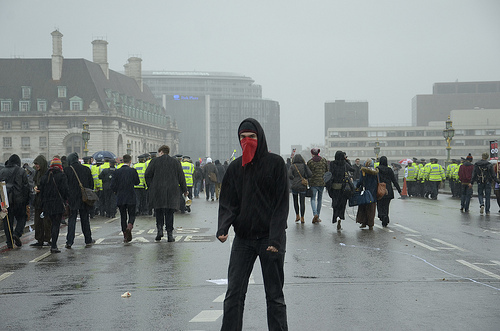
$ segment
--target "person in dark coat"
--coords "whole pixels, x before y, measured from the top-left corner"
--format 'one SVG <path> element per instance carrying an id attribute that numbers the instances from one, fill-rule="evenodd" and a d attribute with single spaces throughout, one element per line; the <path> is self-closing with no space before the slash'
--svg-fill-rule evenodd
<path id="1" fill-rule="evenodd" d="M 374 221 L 376 210 L 376 200 L 378 180 L 377 181 L 378 169 L 373 168 L 374 163 L 372 159 L 369 158 L 361 168 L 360 175 L 358 179 L 356 187 L 358 188 L 364 188 L 365 191 L 369 191 L 374 199 L 373 203 L 359 205 L 356 217 L 356 222 L 361 224 L 359 228 L 364 228 L 368 226 L 371 231 L 374 225 Z"/>
<path id="2" fill-rule="evenodd" d="M 157 157 L 152 160 L 146 170 L 145 175 L 146 182 L 148 189 L 150 207 L 155 209 L 157 231 L 156 241 L 160 241 L 163 236 L 163 225 L 165 225 L 168 242 L 174 242 L 173 232 L 174 214 L 180 207 L 179 197 L 182 191 L 187 197 L 188 191 L 183 170 L 179 161 L 169 156 L 170 149 L 168 145 L 164 145 L 159 148 Z"/>
<path id="3" fill-rule="evenodd" d="M 343 188 L 345 187 L 343 185 L 346 172 L 354 172 L 354 168 L 350 165 L 344 152 L 338 150 L 335 155 L 334 161 L 330 162 L 330 171 L 332 175 L 331 179 L 332 183 L 330 189 L 327 191 L 332 199 L 332 204 L 333 212 L 332 223 L 337 223 L 337 230 L 341 230 L 341 220 L 345 220 L 345 212 L 347 201 L 349 197 L 345 195 Z"/>
<path id="4" fill-rule="evenodd" d="M 307 190 L 307 185 L 302 184 L 302 178 L 307 179 L 312 176 L 312 172 L 306 164 L 304 159 L 301 154 L 296 154 L 293 158 L 292 165 L 288 171 L 288 177 L 291 181 L 291 189 L 293 198 L 294 208 L 296 215 L 295 223 L 300 220 L 301 223 L 305 223 L 304 217 L 306 208 L 305 203 L 305 194 Z M 299 197 L 300 199 L 300 212 L 299 209 Z"/>
<path id="5" fill-rule="evenodd" d="M 44 214 L 44 216 L 42 219 L 40 216 L 42 212 L 42 197 L 40 189 L 41 180 L 43 176 L 47 173 L 48 169 L 48 163 L 46 159 L 43 155 L 38 155 L 34 160 L 35 173 L 34 178 L 34 189 L 35 193 L 34 204 L 34 221 L 35 237 L 36 243 L 31 244 L 30 246 L 37 247 L 42 247 L 45 242 L 49 243 L 51 238 L 51 221 L 49 216 Z"/>
<path id="6" fill-rule="evenodd" d="M 217 181 L 217 170 L 215 166 L 212 162 L 212 158 L 207 158 L 206 162 L 207 162 L 202 168 L 203 173 L 205 182 L 205 186 L 206 198 L 207 202 L 211 197 L 211 201 L 214 201 L 215 187 L 215 185 Z"/>
<path id="7" fill-rule="evenodd" d="M 394 197 L 393 185 L 401 195 L 401 189 L 395 177 L 393 170 L 388 165 L 387 156 L 382 156 L 378 167 L 379 173 L 379 181 L 386 183 L 386 186 L 388 194 L 379 200 L 377 200 L 377 205 L 378 217 L 382 222 L 382 227 L 387 227 L 389 220 L 389 208 L 390 202 Z"/>
<path id="8" fill-rule="evenodd" d="M 132 157 L 127 154 L 123 156 L 123 164 L 120 169 L 116 170 L 111 181 L 111 189 L 116 195 L 116 202 L 120 211 L 121 221 L 121 228 L 124 235 L 124 242 L 130 242 L 132 239 L 132 231 L 136 216 L 136 195 L 134 186 L 139 184 L 140 180 L 136 169 L 130 167 Z M 128 215 L 128 223 L 127 220 L 127 213 Z"/>
<path id="9" fill-rule="evenodd" d="M 105 168 L 99 175 L 99 180 L 100 178 L 102 182 L 103 196 L 102 194 L 103 200 L 102 205 L 105 213 L 105 217 L 112 218 L 116 217 L 116 208 L 117 206 L 116 197 L 111 186 L 112 179 L 115 173 L 116 169 L 115 165 L 117 161 L 113 160 L 110 160 L 109 163 L 110 164 L 109 168 Z"/>
<path id="10" fill-rule="evenodd" d="M 9 158 L 5 165 L 5 167 L 0 170 L 0 181 L 5 181 L 7 186 L 12 185 L 10 190 L 8 190 L 8 197 L 9 201 L 8 216 L 3 219 L 3 225 L 8 247 L 9 249 L 13 249 L 13 240 L 16 246 L 21 247 L 22 245 L 20 238 L 23 234 L 25 225 L 27 220 L 27 205 L 29 204 L 30 188 L 27 175 L 23 168 L 21 168 L 21 160 L 17 154 L 13 154 Z M 17 223 L 14 229 L 14 223 Z"/>
<path id="11" fill-rule="evenodd" d="M 219 200 L 220 192 L 222 183 L 226 170 L 219 160 L 215 160 L 216 173 L 217 177 L 217 183 L 215 183 L 215 192 L 216 200 Z"/>
<path id="12" fill-rule="evenodd" d="M 287 170 L 284 160 L 278 155 L 269 152 L 264 132 L 259 122 L 249 117 L 241 123 L 238 129 L 238 137 L 243 150 L 243 155 L 230 163 L 223 180 L 219 204 L 218 228 L 216 236 L 221 242 L 227 241 L 230 225 L 234 227 L 235 237 L 232 245 L 228 271 L 228 285 L 224 302 L 224 312 L 221 330 L 242 330 L 244 304 L 248 283 L 256 258 L 259 257 L 265 289 L 267 306 L 267 318 L 269 330 L 287 330 L 286 306 L 283 292 L 284 278 L 284 262 L 286 247 L 286 232 L 289 209 L 289 195 Z"/>
<path id="13" fill-rule="evenodd" d="M 87 204 L 83 202 L 80 184 L 84 187 L 93 189 L 94 185 L 93 178 L 90 169 L 79 162 L 78 154 L 75 152 L 68 155 L 67 160 L 69 166 L 63 169 L 68 181 L 69 193 L 68 199 L 70 210 L 70 215 L 68 219 L 68 228 L 65 247 L 70 250 L 74 242 L 75 235 L 76 219 L 79 212 L 80 216 L 80 219 L 82 231 L 84 235 L 86 247 L 90 247 L 95 242 L 92 238 L 89 217 L 89 212 L 90 208 Z"/>
<path id="14" fill-rule="evenodd" d="M 195 169 L 193 174 L 194 186 L 194 198 L 199 198 L 199 194 L 201 191 L 202 186 L 203 182 L 203 172 L 199 161 L 195 161 Z"/>
<path id="15" fill-rule="evenodd" d="M 40 181 L 40 192 L 41 196 L 43 213 L 51 220 L 51 253 L 59 253 L 60 251 L 57 246 L 57 244 L 62 216 L 65 210 L 65 201 L 69 198 L 67 176 L 62 170 L 62 162 L 55 157 L 51 162 L 49 170 L 44 174 Z"/>
<path id="16" fill-rule="evenodd" d="M 469 207 L 471 198 L 473 194 L 473 187 L 471 183 L 472 181 L 473 172 L 474 168 L 473 159 L 472 155 L 469 153 L 462 165 L 459 168 L 458 174 L 461 187 L 460 191 L 461 195 L 461 205 L 460 212 L 469 212 Z"/>

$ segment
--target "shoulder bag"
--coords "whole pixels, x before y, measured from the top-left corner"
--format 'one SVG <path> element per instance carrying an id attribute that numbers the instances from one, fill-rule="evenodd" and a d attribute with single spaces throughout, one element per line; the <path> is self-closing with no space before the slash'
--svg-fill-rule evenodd
<path id="1" fill-rule="evenodd" d="M 305 187 L 309 187 L 308 180 L 302 176 L 295 163 L 294 165 L 298 173 L 301 178 L 301 181 L 302 185 L 307 186 Z"/>
<path id="2" fill-rule="evenodd" d="M 84 187 L 83 186 L 75 170 L 72 166 L 70 166 L 75 174 L 75 175 L 77 179 L 81 190 L 82 200 L 85 203 L 90 206 L 93 206 L 99 199 L 96 193 L 92 189 Z"/>
<path id="3" fill-rule="evenodd" d="M 348 169 L 345 169 L 342 188 L 344 196 L 350 197 L 354 194 L 355 190 L 354 184 L 352 178 L 347 170 Z"/>
<path id="4" fill-rule="evenodd" d="M 388 195 L 388 191 L 385 182 L 380 182 L 379 175 L 378 173 L 377 175 L 377 182 L 378 180 L 377 189 L 377 200 L 379 200 L 383 198 L 384 196 Z"/>

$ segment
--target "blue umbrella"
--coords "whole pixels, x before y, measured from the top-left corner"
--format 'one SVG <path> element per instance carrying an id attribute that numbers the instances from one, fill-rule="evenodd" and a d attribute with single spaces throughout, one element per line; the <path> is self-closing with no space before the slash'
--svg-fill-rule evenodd
<path id="1" fill-rule="evenodd" d="M 105 158 L 114 159 L 117 157 L 112 152 L 106 151 L 99 151 L 95 153 L 91 156 L 95 159 L 103 159 Z"/>

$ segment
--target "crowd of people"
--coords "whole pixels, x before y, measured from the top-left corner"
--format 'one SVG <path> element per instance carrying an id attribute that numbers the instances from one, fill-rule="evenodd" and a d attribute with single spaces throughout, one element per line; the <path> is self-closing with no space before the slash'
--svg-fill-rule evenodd
<path id="1" fill-rule="evenodd" d="M 167 233 L 167 242 L 176 241 L 172 234 L 174 212 L 191 213 L 191 199 L 200 197 L 200 192 L 206 191 L 206 201 L 219 199 L 222 182 L 228 163 L 222 165 L 217 159 L 214 164 L 210 158 L 193 163 L 190 157 L 186 155 L 169 156 L 169 146 L 160 146 L 159 151 L 138 156 L 138 162 L 133 165 L 131 156 L 127 154 L 117 158 L 107 157 L 94 159 L 90 156 L 80 159 L 76 152 L 65 156 L 56 155 L 48 161 L 42 154 L 33 159 L 33 168 L 28 164 L 21 165 L 21 160 L 17 154 L 12 154 L 0 171 L 0 181 L 5 181 L 9 206 L 2 209 L 3 226 L 8 248 L 22 247 L 21 238 L 27 221 L 33 218 L 36 241 L 29 246 L 37 247 L 50 246 L 53 253 L 60 253 L 57 243 L 60 225 L 65 224 L 69 227 L 64 247 L 69 250 L 74 243 L 77 217 L 79 217 L 86 247 L 91 247 L 95 242 L 92 237 L 90 219 L 98 216 L 113 218 L 120 212 L 121 226 L 125 242 L 132 241 L 132 229 L 137 215 L 153 215 L 156 219 L 157 235 L 155 239 L 159 242 L 163 236 L 163 226 Z M 97 201 L 84 201 L 84 188 L 92 189 L 98 197 Z"/>

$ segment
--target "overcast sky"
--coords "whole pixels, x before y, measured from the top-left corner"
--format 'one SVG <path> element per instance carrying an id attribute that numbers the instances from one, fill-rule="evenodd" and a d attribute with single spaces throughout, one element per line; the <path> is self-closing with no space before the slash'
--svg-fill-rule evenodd
<path id="1" fill-rule="evenodd" d="M 130 56 L 141 56 L 143 70 L 195 71 L 213 71 L 232 72 L 251 77 L 263 87 L 263 97 L 279 101 L 281 108 L 281 153 L 289 153 L 290 145 L 300 144 L 304 147 L 324 143 L 324 103 L 335 99 L 369 101 L 370 125 L 411 123 L 411 99 L 418 94 L 431 94 L 434 82 L 500 80 L 500 0 L 421 0 L 417 1 L 351 0 L 254 0 L 250 1 L 228 0 L 152 0 L 140 1 L 118 0 L 91 0 L 79 1 L 57 0 L 0 0 L 0 58 L 50 58 L 52 53 L 51 32 L 57 27 L 63 35 L 63 57 L 68 58 L 84 58 L 92 61 L 91 40 L 101 37 L 108 41 L 108 62 L 112 70 L 121 71 Z"/>

